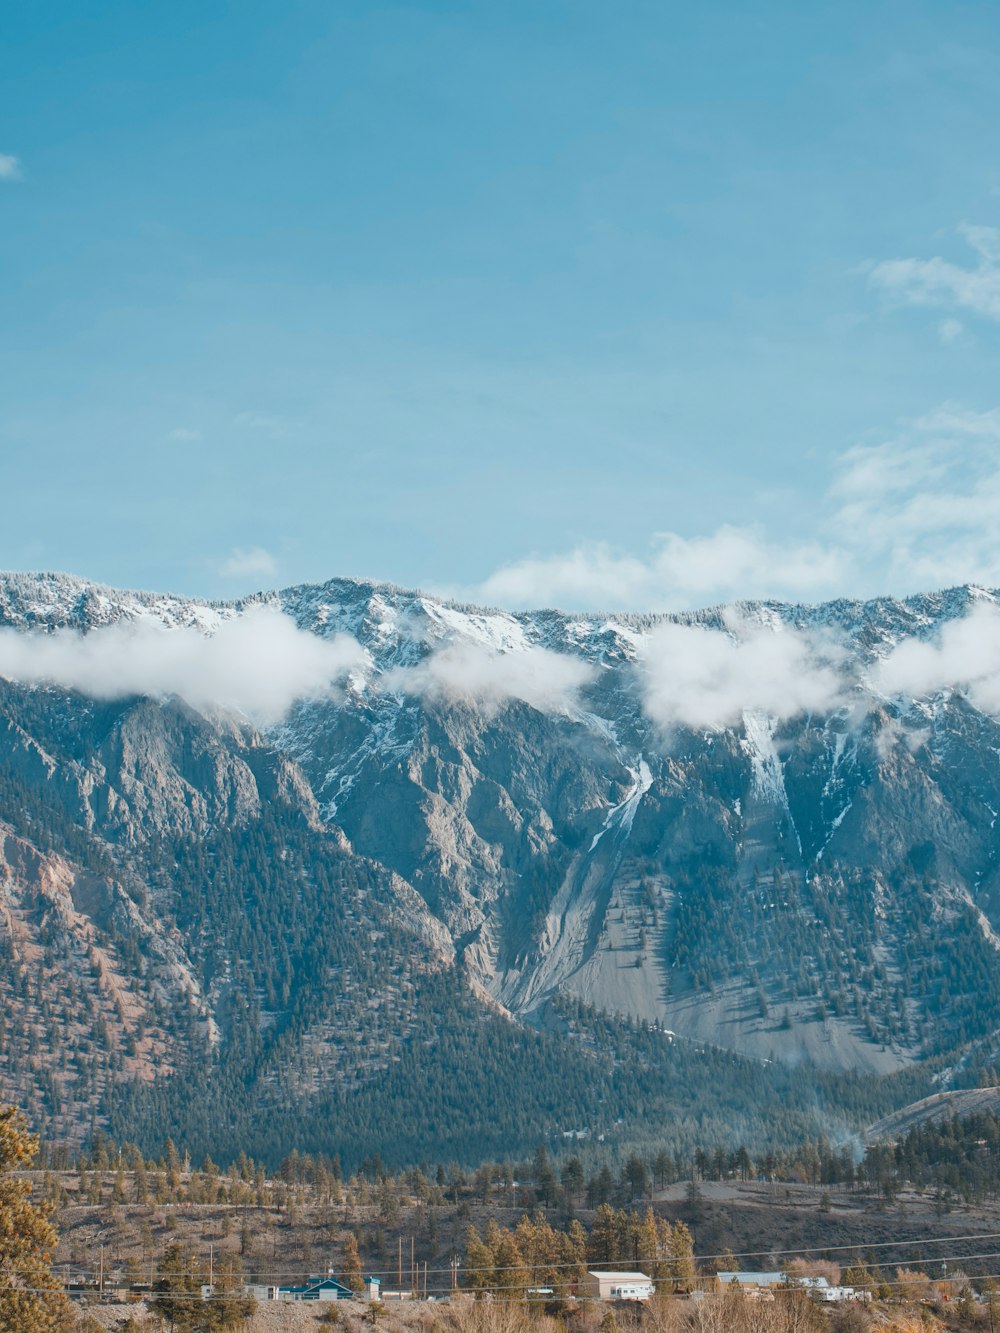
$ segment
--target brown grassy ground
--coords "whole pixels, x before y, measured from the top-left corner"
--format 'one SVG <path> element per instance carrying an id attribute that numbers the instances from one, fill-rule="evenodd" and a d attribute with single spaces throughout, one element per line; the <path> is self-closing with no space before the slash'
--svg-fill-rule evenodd
<path id="1" fill-rule="evenodd" d="M 294 1281 L 340 1267 L 347 1233 L 357 1234 L 364 1270 L 380 1273 L 389 1287 L 398 1285 L 402 1249 L 402 1286 L 410 1286 L 410 1249 L 421 1275 L 426 1262 L 428 1292 L 448 1293 L 452 1253 L 463 1253 L 465 1232 L 471 1223 L 482 1229 L 491 1216 L 502 1225 L 516 1225 L 522 1210 L 465 1202 L 436 1207 L 402 1205 L 388 1218 L 375 1204 L 313 1205 L 306 1200 L 286 1207 L 234 1207 L 216 1204 L 64 1204 L 56 1218 L 61 1238 L 55 1260 L 63 1273 L 97 1272 L 103 1248 L 106 1281 L 149 1279 L 150 1267 L 172 1241 L 179 1241 L 207 1262 L 210 1251 L 216 1263 L 231 1255 L 239 1260 L 246 1274 L 264 1280 Z M 738 1256 L 743 1267 L 780 1267 L 782 1252 L 829 1250 L 846 1259 L 853 1246 L 889 1265 L 937 1265 L 985 1250 L 983 1245 L 960 1238 L 1000 1229 L 1000 1204 L 942 1212 L 931 1197 L 907 1193 L 888 1207 L 862 1195 L 800 1185 L 727 1184 L 702 1184 L 702 1201 L 693 1205 L 676 1185 L 656 1198 L 652 1206 L 673 1221 L 683 1218 L 692 1229 L 697 1255 L 706 1261 L 728 1249 Z M 547 1214 L 554 1227 L 565 1226 L 569 1215 L 555 1208 Z M 991 1267 L 973 1262 L 965 1265 L 970 1272 L 1000 1271 L 1000 1258 Z M 579 1209 L 577 1216 L 588 1226 L 593 1214 Z"/>

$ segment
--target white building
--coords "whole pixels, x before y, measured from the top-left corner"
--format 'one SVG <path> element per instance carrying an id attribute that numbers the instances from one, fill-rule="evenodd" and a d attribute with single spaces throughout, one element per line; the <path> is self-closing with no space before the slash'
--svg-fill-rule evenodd
<path id="1" fill-rule="evenodd" d="M 280 1299 L 280 1288 L 278 1284 L 248 1284 L 243 1287 L 244 1294 L 260 1302 Z"/>
<path id="2" fill-rule="evenodd" d="M 580 1284 L 580 1296 L 603 1300 L 616 1300 L 647 1301 L 654 1293 L 655 1288 L 652 1279 L 643 1273 L 636 1271 L 613 1271 L 609 1272 L 589 1271 Z"/>

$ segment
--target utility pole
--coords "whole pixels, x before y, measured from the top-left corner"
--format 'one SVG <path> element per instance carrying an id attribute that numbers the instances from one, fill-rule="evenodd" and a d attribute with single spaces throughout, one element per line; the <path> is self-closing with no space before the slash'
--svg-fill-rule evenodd
<path id="1" fill-rule="evenodd" d="M 214 1246 L 210 1243 L 209 1252 L 209 1285 L 210 1287 L 214 1286 Z"/>
<path id="2" fill-rule="evenodd" d="M 400 1234 L 398 1241 L 398 1260 L 397 1283 L 397 1289 L 402 1293 L 402 1235 Z"/>
<path id="3" fill-rule="evenodd" d="M 99 1271 L 99 1299 L 103 1303 L 104 1280 L 104 1245 L 100 1246 Z"/>

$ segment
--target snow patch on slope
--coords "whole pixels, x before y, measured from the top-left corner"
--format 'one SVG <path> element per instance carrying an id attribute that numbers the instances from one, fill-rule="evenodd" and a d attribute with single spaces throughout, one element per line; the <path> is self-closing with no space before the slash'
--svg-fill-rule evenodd
<path id="1" fill-rule="evenodd" d="M 741 747 L 750 759 L 752 770 L 752 789 L 755 795 L 767 802 L 780 806 L 787 811 L 788 801 L 781 762 L 774 743 L 775 720 L 759 710 L 748 710 L 743 713 L 744 736 L 741 742 Z"/>
<path id="2" fill-rule="evenodd" d="M 505 613 L 471 613 L 422 598 L 421 606 L 431 623 L 441 631 L 498 652 L 524 651 L 530 647 L 532 642 L 527 633 L 525 624 L 512 615 Z"/>
<path id="3" fill-rule="evenodd" d="M 635 815 L 642 798 L 652 785 L 653 777 L 645 758 L 639 756 L 637 766 L 628 768 L 633 782 L 622 802 L 611 807 L 600 830 L 594 837 L 590 845 L 589 852 L 594 851 L 606 833 L 613 829 L 617 830 L 622 837 L 626 837 L 630 834 Z"/>

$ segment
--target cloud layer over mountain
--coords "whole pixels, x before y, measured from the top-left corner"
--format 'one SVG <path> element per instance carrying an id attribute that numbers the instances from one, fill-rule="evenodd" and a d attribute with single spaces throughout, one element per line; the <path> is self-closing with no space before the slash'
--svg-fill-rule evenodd
<path id="1" fill-rule="evenodd" d="M 193 628 L 167 629 L 153 621 L 123 622 L 82 634 L 63 628 L 47 634 L 0 630 L 0 676 L 29 685 L 56 685 L 102 699 L 142 695 L 157 697 L 177 696 L 199 710 L 225 709 L 245 714 L 264 724 L 279 720 L 295 700 L 325 694 L 351 671 L 364 667 L 368 656 L 353 637 L 341 634 L 325 639 L 298 629 L 292 620 L 273 607 L 259 606 L 221 624 L 211 636 Z"/>
<path id="2" fill-rule="evenodd" d="M 0 628 L 0 676 L 28 685 L 54 685 L 103 699 L 131 696 L 179 697 L 201 711 L 228 710 L 265 725 L 279 722 L 296 700 L 336 696 L 349 675 L 363 677 L 370 692 L 405 694 L 438 704 L 461 704 L 491 714 L 513 699 L 550 714 L 574 714 L 601 673 L 600 659 L 536 644 L 501 651 L 455 633 L 434 643 L 421 661 L 383 671 L 356 638 L 342 631 L 326 638 L 306 631 L 274 606 L 255 605 L 236 617 L 221 619 L 211 634 L 193 626 L 168 629 L 151 618 L 125 620 L 81 634 L 65 627 L 46 633 Z M 774 618 L 767 622 L 733 611 L 720 627 L 668 621 L 626 637 L 633 647 L 635 684 L 646 716 L 666 737 L 677 728 L 715 729 L 739 725 L 743 713 L 756 710 L 781 721 L 806 713 L 823 715 L 842 707 L 865 710 L 877 698 L 923 699 L 945 690 L 961 690 L 979 710 L 1000 717 L 1000 607 L 985 599 L 963 618 L 946 623 L 934 640 L 904 639 L 866 669 L 845 644 L 826 632 L 804 632 Z"/>
<path id="3" fill-rule="evenodd" d="M 872 674 L 872 683 L 881 693 L 922 699 L 944 690 L 959 690 L 966 694 L 973 706 L 987 714 L 1000 717 L 1000 611 L 994 603 L 983 603 L 965 617 L 944 626 L 937 641 L 904 640 L 880 663 Z"/>
<path id="4" fill-rule="evenodd" d="M 429 699 L 465 703 L 491 712 L 508 700 L 519 700 L 543 712 L 555 713 L 567 711 L 577 700 L 580 690 L 595 677 L 595 669 L 582 659 L 536 646 L 514 652 L 500 653 L 478 644 L 453 641 L 436 648 L 421 664 L 389 673 L 383 680 L 384 687 Z"/>
<path id="5" fill-rule="evenodd" d="M 641 653 L 644 711 L 659 727 L 719 728 L 737 724 L 745 710 L 761 710 L 781 721 L 806 712 L 827 713 L 847 700 L 850 681 L 843 668 L 843 653 L 834 643 L 790 629 L 778 630 L 735 622 L 730 633 L 695 625 L 663 624 L 644 638 Z"/>

